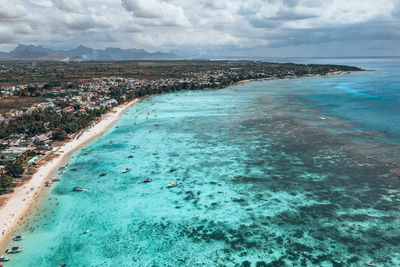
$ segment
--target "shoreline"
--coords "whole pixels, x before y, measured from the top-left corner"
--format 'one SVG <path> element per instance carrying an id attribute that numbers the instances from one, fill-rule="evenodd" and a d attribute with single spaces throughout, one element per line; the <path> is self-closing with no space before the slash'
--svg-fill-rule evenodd
<path id="1" fill-rule="evenodd" d="M 84 129 L 74 135 L 72 139 L 51 151 L 55 154 L 55 157 L 46 162 L 36 170 L 31 179 L 26 184 L 16 188 L 14 192 L 7 198 L 6 203 L 0 207 L 0 249 L 3 249 L 7 242 L 7 238 L 11 240 L 11 235 L 22 225 L 35 201 L 41 196 L 45 188 L 44 182 L 52 176 L 56 172 L 58 168 L 66 162 L 71 154 L 85 145 L 89 143 L 107 131 L 113 124 L 119 120 L 123 112 L 141 100 L 143 98 L 137 98 L 129 102 L 121 105 L 114 108 L 102 116 L 100 120 L 98 121 L 88 129 Z M 242 80 L 222 88 L 211 88 L 209 89 L 217 90 L 245 83 L 256 81 L 296 78 L 310 77 L 319 75 L 306 75 L 304 76 L 299 76 L 279 78 L 272 77 L 249 79 Z M 335 75 L 343 73 L 342 71 L 328 72 L 327 75 Z M 44 156 L 45 161 L 48 155 Z"/>
<path id="2" fill-rule="evenodd" d="M 9 195 L 4 205 L 0 206 L 0 250 L 8 242 L 7 238 L 11 238 L 11 234 L 23 223 L 36 199 L 38 199 L 45 187 L 44 182 L 52 176 L 57 170 L 69 157 L 74 152 L 103 134 L 113 126 L 120 118 L 125 111 L 142 99 L 137 98 L 132 101 L 113 108 L 101 117 L 102 118 L 90 127 L 79 132 L 70 140 L 52 150 L 51 154 L 44 156 L 45 161 L 47 156 L 56 156 L 47 160 L 42 166 L 38 167 L 30 180 L 22 186 L 15 188 L 15 191 Z"/>
<path id="3" fill-rule="evenodd" d="M 324 75 L 318 74 L 305 74 L 307 75 L 299 76 L 295 76 L 275 77 L 269 77 L 261 78 L 247 79 L 236 82 L 232 84 L 232 86 L 255 81 L 275 80 L 295 79 L 300 78 L 316 77 L 320 76 L 323 77 Z M 325 75 L 325 76 L 337 75 L 341 74 L 346 73 L 346 71 L 338 70 L 340 71 L 335 71 L 327 72 Z M 356 71 L 347 71 L 350 73 Z"/>

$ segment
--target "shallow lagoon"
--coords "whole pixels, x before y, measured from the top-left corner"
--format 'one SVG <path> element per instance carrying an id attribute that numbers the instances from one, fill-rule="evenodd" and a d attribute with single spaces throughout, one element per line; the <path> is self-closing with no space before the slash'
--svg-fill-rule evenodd
<path id="1" fill-rule="evenodd" d="M 62 262 L 71 266 L 324 266 L 362 265 L 371 259 L 380 266 L 400 265 L 399 244 L 400 240 L 399 201 L 399 125 L 386 122 L 399 119 L 393 113 L 400 110 L 391 101 L 398 101 L 397 76 L 391 73 L 394 82 L 385 93 L 391 94 L 388 100 L 381 93 L 358 84 L 371 84 L 371 80 L 383 79 L 388 74 L 375 72 L 344 75 L 327 78 L 318 77 L 287 80 L 253 82 L 215 91 L 186 92 L 149 97 L 132 107 L 109 132 L 74 154 L 64 174 L 60 174 L 61 181 L 51 189 L 46 202 L 32 217 L 22 233 L 25 239 L 18 244 L 26 250 L 18 255 L 11 255 L 12 260 L 5 266 L 56 266 Z M 393 105 L 392 116 L 374 122 L 371 118 L 381 116 L 386 109 L 372 110 L 382 104 L 378 101 L 388 101 Z M 167 189 L 166 185 L 172 181 L 182 182 L 180 186 Z M 73 186 L 81 186 L 89 191 L 71 192 Z M 141 183 L 147 177 L 154 179 L 151 183 Z M 121 173 L 127 167 L 131 168 L 131 172 Z M 176 172 L 168 172 L 172 168 L 177 168 Z M 99 177 L 104 171 L 108 175 Z"/>

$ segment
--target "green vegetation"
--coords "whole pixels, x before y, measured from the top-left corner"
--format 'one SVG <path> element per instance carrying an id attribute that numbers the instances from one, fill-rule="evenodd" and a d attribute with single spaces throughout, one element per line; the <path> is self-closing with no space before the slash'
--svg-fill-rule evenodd
<path id="1" fill-rule="evenodd" d="M 330 71 L 338 70 L 347 71 L 356 71 L 361 69 L 349 66 L 333 65 L 300 64 L 244 61 L 235 61 L 183 60 L 181 61 L 138 61 L 72 62 L 67 63 L 52 61 L 48 62 L 44 61 L 37 62 L 33 65 L 31 61 L 18 61 L 0 62 L 0 68 L 2 64 L 5 70 L 0 77 L 0 85 L 9 85 L 31 83 L 45 83 L 44 89 L 59 88 L 68 89 L 89 80 L 93 78 L 108 77 L 112 76 L 130 78 L 155 80 L 164 78 L 180 78 L 189 77 L 194 73 L 205 72 L 228 71 L 233 69 L 239 73 L 239 78 L 251 72 L 256 73 L 267 73 L 279 75 L 283 75 L 290 71 L 295 75 L 316 74 L 325 74 Z M 30 95 L 30 91 L 26 89 L 20 93 L 26 96 Z M 34 96 L 38 96 L 38 90 L 31 89 Z"/>
<path id="2" fill-rule="evenodd" d="M 52 140 L 58 141 L 62 141 L 66 139 L 67 139 L 68 136 L 65 130 L 57 129 L 55 129 L 52 133 Z"/>
<path id="3" fill-rule="evenodd" d="M 3 175 L 0 176 L 0 193 L 3 193 L 9 191 L 9 189 L 13 187 L 14 186 L 13 182 L 13 178 L 11 176 L 3 174 Z"/>
<path id="4" fill-rule="evenodd" d="M 13 163 L 8 163 L 5 167 L 5 169 L 9 175 L 15 178 L 15 177 L 19 177 L 24 171 L 24 169 L 21 164 L 16 162 L 11 162 Z"/>
<path id="5" fill-rule="evenodd" d="M 59 132 L 62 131 L 68 134 L 76 133 L 78 131 L 88 126 L 93 120 L 106 112 L 106 109 L 88 110 L 88 109 L 83 113 L 66 112 L 56 113 L 50 109 L 43 111 L 38 111 L 30 115 L 26 115 L 10 120 L 8 124 L 4 125 L 0 128 L 0 138 L 4 138 L 13 134 L 25 134 L 28 136 L 33 136 L 53 131 Z M 56 140 L 64 140 L 65 137 L 60 139 L 63 135 L 56 134 Z"/>

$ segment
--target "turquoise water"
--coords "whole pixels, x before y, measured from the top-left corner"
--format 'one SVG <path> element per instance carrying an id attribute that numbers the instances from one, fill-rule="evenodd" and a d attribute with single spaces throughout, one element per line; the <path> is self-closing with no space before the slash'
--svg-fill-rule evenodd
<path id="1" fill-rule="evenodd" d="M 17 255 L 10 255 L 11 261 L 5 266 L 56 266 L 62 262 L 72 266 L 359 266 L 372 259 L 377 266 L 395 266 L 400 264 L 399 244 L 400 238 L 399 119 L 400 109 L 399 66 L 391 63 L 362 61 L 357 65 L 374 67 L 374 71 L 325 78 L 319 77 L 285 80 L 253 82 L 215 91 L 184 92 L 150 97 L 133 106 L 111 130 L 74 155 L 64 173 L 57 176 L 62 180 L 52 187 L 45 203 L 31 218 L 21 231 L 25 239 L 17 243 L 26 250 Z M 86 188 L 84 192 L 71 192 L 74 185 Z M 181 182 L 177 188 L 166 188 L 171 181 Z M 148 177 L 153 178 L 150 184 L 141 181 Z M 121 173 L 125 168 L 131 168 L 131 172 Z"/>

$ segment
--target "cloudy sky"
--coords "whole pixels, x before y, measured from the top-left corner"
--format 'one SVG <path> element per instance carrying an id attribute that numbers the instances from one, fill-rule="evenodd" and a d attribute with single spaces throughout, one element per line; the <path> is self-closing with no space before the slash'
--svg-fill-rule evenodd
<path id="1" fill-rule="evenodd" d="M 118 47 L 125 48 L 141 48 L 151 51 L 170 51 L 187 56 L 361 56 L 400 55 L 400 0 L 225 0 L 70 0 L 0 0 L 0 51 L 9 51 L 19 43 L 30 44 L 41 44 L 47 47 L 66 49 L 73 48 L 81 44 L 94 48 Z"/>

